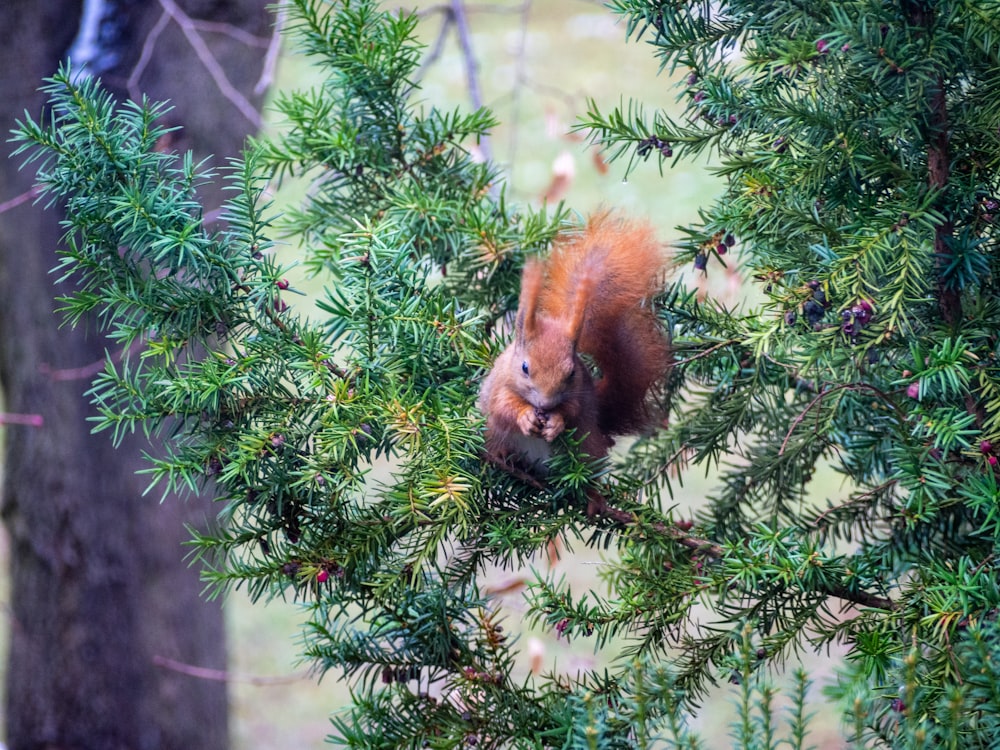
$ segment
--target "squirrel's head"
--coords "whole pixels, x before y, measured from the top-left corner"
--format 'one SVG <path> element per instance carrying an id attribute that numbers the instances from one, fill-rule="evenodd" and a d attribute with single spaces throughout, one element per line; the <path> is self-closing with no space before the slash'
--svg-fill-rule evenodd
<path id="1" fill-rule="evenodd" d="M 577 358 L 575 340 L 568 338 L 564 321 L 536 315 L 529 330 L 519 327 L 515 350 L 517 355 L 512 362 L 520 370 L 515 374 L 518 384 L 518 391 L 539 410 L 546 411 L 556 408 L 573 392 L 579 375 L 578 370 L 584 364 Z M 530 331 L 527 335 L 521 335 L 524 330 Z"/>

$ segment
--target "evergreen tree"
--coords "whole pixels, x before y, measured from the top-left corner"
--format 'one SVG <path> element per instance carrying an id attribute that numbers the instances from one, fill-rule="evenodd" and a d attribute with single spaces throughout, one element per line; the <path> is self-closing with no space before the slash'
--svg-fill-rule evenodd
<path id="1" fill-rule="evenodd" d="M 48 84 L 55 115 L 44 124 L 26 119 L 18 131 L 47 196 L 68 207 L 64 271 L 80 288 L 63 306 L 70 321 L 97 308 L 114 338 L 140 353 L 109 365 L 92 390 L 103 430 L 159 432 L 172 453 L 149 470 L 158 485 L 217 494 L 227 531 L 195 543 L 217 587 L 246 585 L 255 596 L 288 595 L 309 603 L 308 657 L 351 681 L 355 706 L 335 719 L 334 741 L 350 747 L 696 747 L 682 719 L 719 680 L 737 682 L 741 709 L 733 737 L 739 747 L 776 747 L 780 739 L 766 672 L 803 649 L 845 643 L 848 654 L 837 689 L 856 746 L 992 747 L 1000 709 L 997 687 L 1000 400 L 997 353 L 996 222 L 1000 214 L 997 2 L 613 2 L 631 37 L 649 41 L 667 69 L 683 71 L 684 116 L 647 115 L 638 103 L 604 114 L 596 103 L 581 126 L 630 169 L 711 153 L 727 187 L 684 231 L 678 259 L 710 275 L 735 256 L 760 301 L 736 311 L 698 299 L 679 282 L 663 292 L 656 309 L 673 336 L 674 363 L 659 395 L 671 408 L 669 424 L 607 460 L 591 462 L 564 438 L 543 479 L 485 461 L 475 395 L 516 304 L 519 268 L 565 227 L 566 216 L 507 204 L 496 168 L 471 160 L 463 145 L 488 132 L 491 116 L 419 108 L 414 99 L 419 58 L 412 16 L 381 13 L 372 2 L 294 1 L 290 33 L 329 75 L 321 90 L 282 97 L 286 134 L 255 146 L 232 172 L 226 230 L 207 234 L 194 191 L 207 176 L 189 161 L 160 151 L 156 104 L 114 104 L 97 85 L 62 72 Z M 516 645 L 477 583 L 485 565 L 520 565 L 556 538 L 614 550 L 606 577 L 612 594 L 574 593 L 558 581 L 538 579 L 529 592 L 530 617 L 569 638 L 588 636 L 612 658 L 607 672 L 524 680 L 511 672 Z M 293 174 L 314 178 L 308 198 L 279 228 L 308 247 L 310 269 L 329 281 L 319 322 L 297 315 L 271 249 L 277 233 L 264 198 L 267 180 Z M 692 528 L 670 510 L 670 472 L 717 468 L 718 486 Z M 795 676 L 786 739 L 794 748 L 807 746 L 806 677 Z M 827 465 L 844 477 L 848 496 L 829 501 L 815 474 Z M 375 480 L 371 466 L 387 456 L 391 475 Z M 588 514 L 588 498 L 597 491 L 607 506 Z"/>

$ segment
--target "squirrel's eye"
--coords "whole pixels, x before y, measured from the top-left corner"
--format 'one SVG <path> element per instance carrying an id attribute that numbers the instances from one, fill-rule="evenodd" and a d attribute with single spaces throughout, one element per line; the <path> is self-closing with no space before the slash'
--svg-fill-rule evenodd
<path id="1" fill-rule="evenodd" d="M 527 376 L 529 373 L 529 369 L 527 361 L 523 361 L 521 367 L 523 374 Z"/>

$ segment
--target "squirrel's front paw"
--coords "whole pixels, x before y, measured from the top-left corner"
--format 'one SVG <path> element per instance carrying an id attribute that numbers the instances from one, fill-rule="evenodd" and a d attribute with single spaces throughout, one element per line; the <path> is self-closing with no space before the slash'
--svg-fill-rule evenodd
<path id="1" fill-rule="evenodd" d="M 556 437 L 564 431 L 565 427 L 565 422 L 563 416 L 556 412 L 543 412 L 542 416 L 544 423 L 541 433 L 542 437 L 548 442 L 552 442 Z"/>
<path id="2" fill-rule="evenodd" d="M 539 413 L 534 407 L 530 407 L 523 410 L 518 417 L 517 421 L 517 425 L 522 434 L 526 436 L 540 436 L 544 427 L 544 423 L 539 417 Z"/>

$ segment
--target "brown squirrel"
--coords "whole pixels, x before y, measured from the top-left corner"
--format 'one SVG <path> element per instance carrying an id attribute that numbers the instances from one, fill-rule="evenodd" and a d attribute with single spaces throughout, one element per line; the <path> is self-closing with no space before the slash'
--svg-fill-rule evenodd
<path id="1" fill-rule="evenodd" d="M 550 443 L 566 429 L 575 429 L 583 451 L 596 459 L 607 454 L 615 436 L 641 432 L 651 419 L 646 397 L 651 386 L 667 372 L 670 355 L 669 341 L 649 302 L 660 288 L 667 260 L 651 226 L 604 212 L 592 218 L 581 233 L 562 238 L 546 261 L 530 260 L 524 267 L 513 342 L 500 354 L 482 385 L 477 405 L 486 416 L 486 450 L 491 457 L 539 467 L 550 455 Z M 597 380 L 580 355 L 586 354 L 601 372 Z"/>

